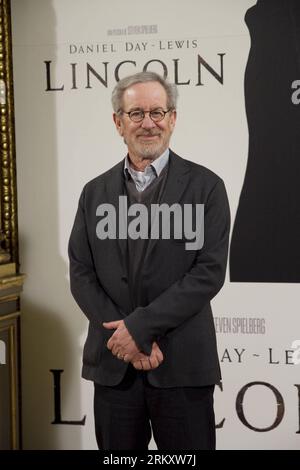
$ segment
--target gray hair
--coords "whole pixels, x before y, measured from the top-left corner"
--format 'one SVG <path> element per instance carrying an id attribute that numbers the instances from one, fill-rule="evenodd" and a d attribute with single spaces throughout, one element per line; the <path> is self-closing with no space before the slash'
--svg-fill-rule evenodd
<path id="1" fill-rule="evenodd" d="M 169 82 L 160 75 L 154 72 L 147 72 L 140 72 L 126 77 L 122 79 L 118 82 L 113 90 L 111 100 L 113 109 L 115 113 L 119 113 L 122 108 L 122 103 L 124 92 L 130 87 L 138 83 L 155 82 L 160 83 L 165 90 L 167 95 L 167 105 L 168 109 L 176 109 L 176 106 L 178 95 L 177 87 Z"/>

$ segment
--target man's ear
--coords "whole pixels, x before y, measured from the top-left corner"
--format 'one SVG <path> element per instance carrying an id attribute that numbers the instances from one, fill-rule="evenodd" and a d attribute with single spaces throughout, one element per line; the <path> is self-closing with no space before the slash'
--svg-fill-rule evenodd
<path id="1" fill-rule="evenodd" d="M 175 109 L 174 112 L 173 110 L 171 115 L 170 122 L 170 123 L 172 131 L 173 131 L 175 126 L 177 115 L 177 113 Z"/>
<path id="2" fill-rule="evenodd" d="M 123 128 L 121 119 L 119 115 L 115 113 L 113 113 L 113 119 L 117 130 L 120 135 L 123 136 Z"/>

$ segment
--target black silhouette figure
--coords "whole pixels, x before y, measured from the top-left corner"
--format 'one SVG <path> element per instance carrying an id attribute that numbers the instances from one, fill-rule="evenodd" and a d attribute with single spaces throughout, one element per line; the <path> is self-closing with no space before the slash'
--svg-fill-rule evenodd
<path id="1" fill-rule="evenodd" d="M 257 4 L 247 11 L 245 18 L 251 37 L 251 47 L 245 74 L 245 92 L 246 110 L 249 132 L 249 153 L 244 183 L 241 193 L 232 236 L 230 255 L 230 281 L 235 282 L 300 282 L 300 105 L 293 104 L 291 97 L 293 93 L 292 84 L 295 80 L 300 80 L 300 0 L 258 0 Z"/>

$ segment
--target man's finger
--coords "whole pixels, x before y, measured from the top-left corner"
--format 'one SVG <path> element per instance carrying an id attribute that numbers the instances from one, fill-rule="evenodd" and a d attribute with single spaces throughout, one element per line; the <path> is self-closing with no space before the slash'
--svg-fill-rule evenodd
<path id="1" fill-rule="evenodd" d="M 107 345 L 109 348 L 110 350 L 113 347 L 118 339 L 118 338 L 115 334 L 115 332 L 110 338 L 107 343 Z"/>
<path id="2" fill-rule="evenodd" d="M 135 361 L 133 364 L 134 368 L 138 370 L 141 370 L 142 368 L 140 361 L 138 360 L 139 361 Z"/>
<path id="3" fill-rule="evenodd" d="M 159 363 L 161 363 L 162 362 L 164 358 L 163 354 L 161 350 L 157 344 L 156 342 L 153 343 L 152 354 L 153 352 L 158 359 Z"/>
<path id="4" fill-rule="evenodd" d="M 111 322 L 104 322 L 101 324 L 105 327 L 103 328 L 110 329 L 117 329 L 120 322 L 121 321 L 113 321 Z"/>
<path id="5" fill-rule="evenodd" d="M 158 360 L 159 363 L 163 362 L 164 357 L 162 352 L 159 350 L 156 354 L 156 356 Z"/>
<path id="6" fill-rule="evenodd" d="M 115 355 L 119 354 L 118 353 L 119 347 L 114 344 L 111 350 L 111 352 Z"/>
<path id="7" fill-rule="evenodd" d="M 108 349 L 112 350 L 112 349 L 115 345 L 115 339 L 113 339 L 112 337 L 108 340 L 107 345 Z"/>

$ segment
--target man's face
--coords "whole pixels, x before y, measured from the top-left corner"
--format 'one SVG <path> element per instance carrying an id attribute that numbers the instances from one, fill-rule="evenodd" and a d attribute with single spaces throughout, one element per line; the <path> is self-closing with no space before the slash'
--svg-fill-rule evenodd
<path id="1" fill-rule="evenodd" d="M 118 115 L 114 114 L 114 121 L 119 134 L 123 137 L 128 149 L 129 156 L 133 159 L 156 159 L 168 148 L 171 135 L 175 126 L 176 116 L 176 111 L 169 111 L 165 116 L 163 120 L 159 122 L 153 122 L 147 113 L 142 121 L 138 123 L 132 122 L 127 114 Z M 165 111 L 167 110 L 167 96 L 165 91 L 161 84 L 153 81 L 154 82 L 139 83 L 127 88 L 123 96 L 122 111 L 129 112 L 136 110 L 150 111 L 159 108 Z"/>

